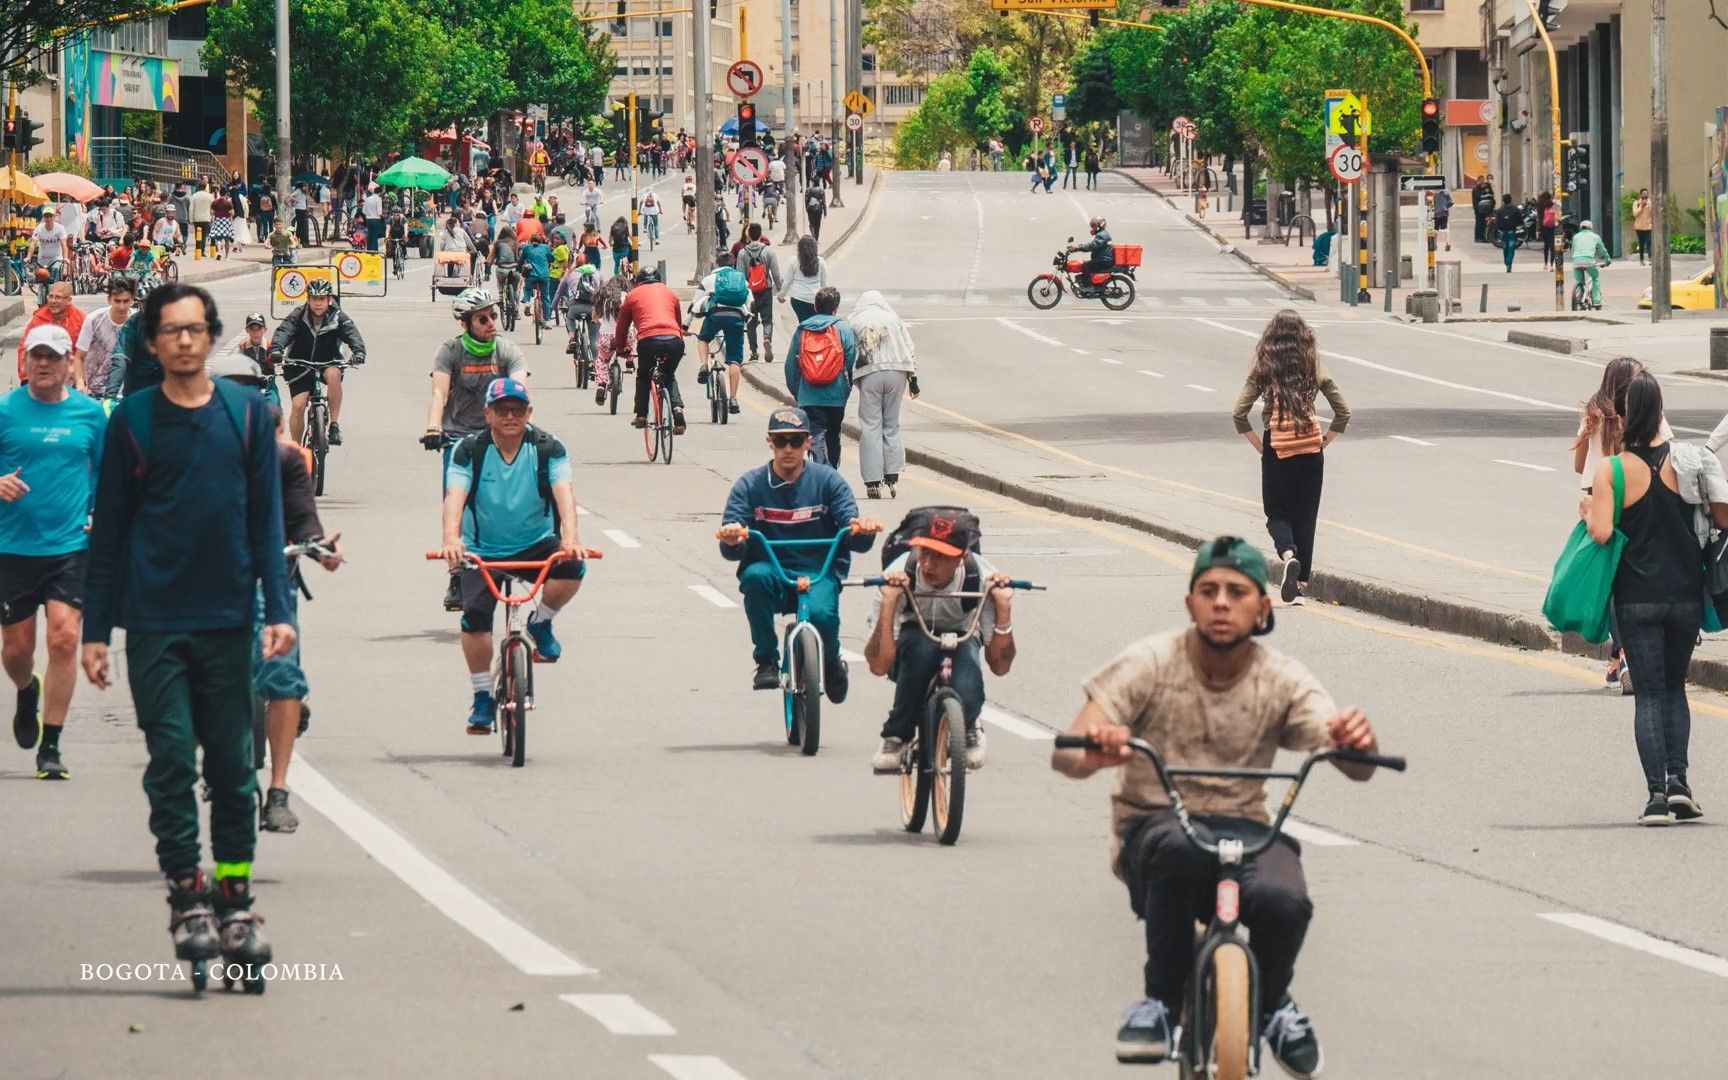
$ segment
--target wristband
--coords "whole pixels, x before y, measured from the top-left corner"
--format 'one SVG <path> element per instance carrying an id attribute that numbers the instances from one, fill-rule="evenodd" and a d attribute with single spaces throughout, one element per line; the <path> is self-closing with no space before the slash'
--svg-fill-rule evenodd
<path id="1" fill-rule="evenodd" d="M 1011 624 L 1007 626 L 994 626 L 992 629 L 992 635 L 1010 635 L 1014 632 Z"/>

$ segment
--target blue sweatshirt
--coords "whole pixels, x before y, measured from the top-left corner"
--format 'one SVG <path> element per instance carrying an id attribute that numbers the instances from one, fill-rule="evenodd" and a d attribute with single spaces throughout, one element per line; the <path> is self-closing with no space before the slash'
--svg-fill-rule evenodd
<path id="1" fill-rule="evenodd" d="M 742 524 L 772 540 L 830 539 L 859 516 L 855 496 L 845 479 L 830 466 L 807 461 L 799 477 L 788 485 L 773 472 L 772 463 L 752 469 L 737 480 L 730 491 L 721 524 Z M 776 552 L 784 569 L 791 572 L 819 570 L 827 550 L 814 546 L 782 549 Z M 874 535 L 860 535 L 843 542 L 830 572 L 841 578 L 849 572 L 850 553 L 868 551 L 874 543 Z M 741 562 L 740 568 L 765 558 L 757 541 L 734 546 L 721 542 L 718 548 L 725 559 Z"/>
<path id="2" fill-rule="evenodd" d="M 856 339 L 851 327 L 838 316 L 817 314 L 805 319 L 791 336 L 785 364 L 785 384 L 798 405 L 844 407 L 847 400 L 856 359 Z M 844 368 L 840 376 L 828 385 L 818 386 L 807 383 L 802 379 L 798 363 L 799 346 L 805 331 L 820 331 L 837 323 L 844 355 Z"/>
<path id="3" fill-rule="evenodd" d="M 260 395 L 231 385 L 225 390 L 246 394 L 244 440 L 218 390 L 203 407 L 188 409 L 173 404 L 155 387 L 132 394 L 112 417 L 104 443 L 90 538 L 82 638 L 85 643 L 109 643 L 115 625 L 134 631 L 172 632 L 250 629 L 260 581 L 268 624 L 292 623 L 285 560 L 280 471 L 274 431 Z M 151 408 L 148 460 L 141 463 L 128 412 Z"/>

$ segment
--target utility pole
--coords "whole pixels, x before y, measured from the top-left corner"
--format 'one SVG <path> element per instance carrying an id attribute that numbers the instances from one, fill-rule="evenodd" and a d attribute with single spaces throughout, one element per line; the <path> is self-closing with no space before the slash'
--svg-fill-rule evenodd
<path id="1" fill-rule="evenodd" d="M 780 152 L 786 167 L 786 177 L 782 207 L 785 213 L 786 231 L 781 243 L 790 244 L 795 243 L 799 235 L 797 227 L 798 213 L 797 191 L 800 161 L 793 144 L 795 125 L 793 90 L 793 68 L 791 0 L 781 0 L 781 55 L 783 131 L 780 141 Z"/>
<path id="2" fill-rule="evenodd" d="M 697 143 L 696 178 L 697 224 L 697 264 L 693 281 L 699 281 L 713 269 L 715 257 L 715 223 L 716 195 L 714 189 L 712 103 L 710 97 L 712 32 L 708 5 L 700 0 L 691 4 L 693 10 L 694 58 L 693 88 L 695 93 L 694 120 Z"/>
<path id="3" fill-rule="evenodd" d="M 277 221 L 292 220 L 292 200 L 291 196 L 292 158 L 290 112 L 290 37 L 289 0 L 276 0 L 275 9 L 277 115 L 276 120 L 277 150 L 276 160 L 275 197 Z"/>
<path id="4" fill-rule="evenodd" d="M 1667 209 L 1669 198 L 1669 125 L 1665 62 L 1665 0 L 1651 0 L 1651 40 L 1652 114 L 1651 179 L 1653 227 L 1651 319 L 1654 324 L 1671 318 L 1671 256 Z"/>
<path id="5" fill-rule="evenodd" d="M 839 35 L 843 14 L 837 9 L 842 0 L 830 0 L 829 38 L 830 52 L 830 154 L 832 158 L 834 149 L 840 146 L 840 123 L 842 88 L 839 43 Z M 841 206 L 839 184 L 834 182 L 827 193 L 830 206 Z"/>
<path id="6" fill-rule="evenodd" d="M 862 93 L 863 76 L 862 59 L 862 0 L 848 0 L 847 36 L 848 40 L 848 67 L 847 88 L 849 92 Z M 849 167 L 856 185 L 861 185 L 863 181 L 863 130 L 861 124 L 858 132 L 846 131 Z"/>
<path id="7" fill-rule="evenodd" d="M 640 194 L 639 190 L 640 170 L 637 154 L 638 134 L 637 124 L 638 114 L 638 96 L 633 89 L 627 96 L 627 145 L 624 152 L 629 163 L 631 180 L 629 264 L 632 274 L 639 268 L 639 220 Z"/>

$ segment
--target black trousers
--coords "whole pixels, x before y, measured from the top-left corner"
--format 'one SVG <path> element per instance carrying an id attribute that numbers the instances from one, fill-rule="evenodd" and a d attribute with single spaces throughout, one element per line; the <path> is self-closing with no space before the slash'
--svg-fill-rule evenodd
<path id="1" fill-rule="evenodd" d="M 665 380 L 671 405 L 676 410 L 683 409 L 683 402 L 676 378 L 676 370 L 686 350 L 683 337 L 662 336 L 643 339 L 637 343 L 638 362 L 635 375 L 634 406 L 636 416 L 647 416 L 650 395 L 656 360 L 664 360 L 666 371 Z"/>
<path id="2" fill-rule="evenodd" d="M 1277 457 L 1271 446 L 1270 434 L 1266 433 L 1263 443 L 1262 462 L 1262 497 L 1268 532 L 1278 553 L 1294 550 L 1300 563 L 1299 581 L 1307 583 L 1313 571 L 1315 533 L 1324 477 L 1324 453 L 1303 454 L 1283 459 Z"/>
<path id="3" fill-rule="evenodd" d="M 845 406 L 825 406 L 805 405 L 800 407 L 809 415 L 811 429 L 812 459 L 835 469 L 839 468 L 841 458 L 842 428 Z"/>
<path id="4" fill-rule="evenodd" d="M 1162 1001 L 1176 1014 L 1195 959 L 1195 924 L 1208 922 L 1213 915 L 1218 871 L 1217 859 L 1188 844 L 1172 812 L 1166 810 L 1131 823 L 1125 835 L 1120 867 L 1136 914 L 1144 920 L 1147 952 L 1144 980 L 1144 995 Z M 1288 992 L 1295 966 L 1313 912 L 1296 842 L 1285 837 L 1243 867 L 1240 879 L 1240 918 L 1249 929 L 1261 979 L 1261 1007 L 1264 1014 L 1276 1008 Z M 1237 819 L 1195 816 L 1192 823 L 1200 836 L 1210 839 L 1221 833 L 1250 841 L 1264 835 L 1264 826 Z"/>

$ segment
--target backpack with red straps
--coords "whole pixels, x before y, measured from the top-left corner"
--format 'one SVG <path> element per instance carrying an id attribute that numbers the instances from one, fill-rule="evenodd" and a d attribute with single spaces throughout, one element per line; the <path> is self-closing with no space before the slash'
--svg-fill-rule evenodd
<path id="1" fill-rule="evenodd" d="M 844 371 L 845 363 L 844 349 L 839 330 L 839 323 L 836 321 L 821 329 L 806 328 L 801 331 L 798 359 L 799 372 L 803 381 L 814 386 L 832 385 Z"/>

